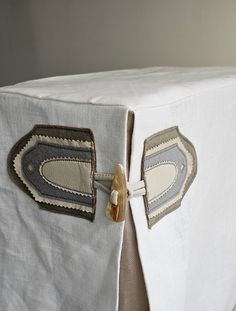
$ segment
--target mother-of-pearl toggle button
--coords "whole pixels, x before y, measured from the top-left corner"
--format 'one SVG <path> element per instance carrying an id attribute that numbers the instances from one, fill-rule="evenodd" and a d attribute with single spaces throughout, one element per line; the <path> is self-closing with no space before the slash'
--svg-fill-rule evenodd
<path id="1" fill-rule="evenodd" d="M 127 184 L 125 172 L 123 167 L 121 164 L 117 164 L 115 168 L 114 176 L 112 182 L 111 189 L 110 200 L 108 204 L 106 212 L 106 216 L 116 222 L 120 222 L 125 220 L 125 216 L 127 203 Z"/>

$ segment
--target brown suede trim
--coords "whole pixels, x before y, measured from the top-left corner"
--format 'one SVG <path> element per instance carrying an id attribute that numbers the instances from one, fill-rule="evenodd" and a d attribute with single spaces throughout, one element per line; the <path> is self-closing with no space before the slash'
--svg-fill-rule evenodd
<path id="1" fill-rule="evenodd" d="M 37 202 L 39 205 L 41 209 L 48 211 L 57 213 L 62 214 L 78 217 L 86 219 L 92 221 L 94 220 L 95 214 L 88 212 L 80 210 L 71 209 L 67 209 L 62 207 L 50 204 L 43 203 L 41 202 Z"/>
<path id="2" fill-rule="evenodd" d="M 50 136 L 53 137 L 61 138 L 66 139 L 72 139 L 77 140 L 79 134 L 79 139 L 83 141 L 87 141 L 91 142 L 95 140 L 94 139 L 93 134 L 91 130 L 86 128 L 76 128 L 63 126 L 49 125 L 35 125 L 32 131 L 35 135 L 39 135 L 48 136 L 48 131 L 50 128 Z"/>

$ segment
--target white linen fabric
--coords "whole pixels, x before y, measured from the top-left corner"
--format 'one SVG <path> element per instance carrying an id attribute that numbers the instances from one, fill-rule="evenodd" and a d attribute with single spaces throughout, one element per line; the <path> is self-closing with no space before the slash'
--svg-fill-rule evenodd
<path id="1" fill-rule="evenodd" d="M 77 310 L 93 311 L 102 310 L 116 310 L 118 303 L 119 266 L 123 229 L 123 223 L 113 223 L 104 216 L 107 202 L 107 195 L 99 191 L 97 197 L 96 218 L 93 223 L 84 219 L 50 212 L 39 209 L 38 205 L 9 179 L 7 172 L 7 156 L 12 145 L 32 129 L 35 124 L 49 124 L 66 125 L 74 127 L 90 127 L 94 132 L 96 144 L 97 162 L 97 170 L 102 171 L 112 171 L 114 162 L 125 164 L 125 154 L 123 146 L 126 138 L 126 119 L 127 111 L 121 107 L 113 108 L 106 106 L 100 107 L 88 105 L 79 105 L 59 103 L 48 100 L 37 100 L 26 97 L 2 94 L 0 101 L 0 131 L 1 135 L 0 158 L 1 163 L 0 170 L 0 286 L 0 310 L 14 311 Z M 110 148 L 113 143 L 116 148 Z M 118 117 L 114 121 L 114 114 Z"/>
<path id="2" fill-rule="evenodd" d="M 156 132 L 177 125 L 182 133 L 194 144 L 198 157 L 198 174 L 179 208 L 162 219 L 149 230 L 142 197 L 132 198 L 131 203 L 139 250 L 151 311 L 213 311 L 232 310 L 236 300 L 236 214 L 234 190 L 236 171 L 235 153 L 236 147 L 236 68 L 176 68 L 154 67 L 149 68 L 59 77 L 31 81 L 0 89 L 0 227 L 0 306 L 2 310 L 15 311 L 35 310 L 50 310 L 115 311 L 118 307 L 118 285 L 120 256 L 123 233 L 123 224 L 113 223 L 105 217 L 107 195 L 98 190 L 96 217 L 94 223 L 75 217 L 55 214 L 40 210 L 35 202 L 14 185 L 7 174 L 6 160 L 9 150 L 17 140 L 31 130 L 35 124 L 51 124 L 90 128 L 94 132 L 97 157 L 97 172 L 112 172 L 116 163 L 126 164 L 127 120 L 128 111 L 134 111 L 134 125 L 131 156 L 130 183 L 140 180 L 143 145 L 145 139 Z"/>

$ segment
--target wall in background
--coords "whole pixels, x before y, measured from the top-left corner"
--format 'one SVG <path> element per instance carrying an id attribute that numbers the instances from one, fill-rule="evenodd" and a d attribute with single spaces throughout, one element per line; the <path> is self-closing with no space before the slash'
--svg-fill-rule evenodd
<path id="1" fill-rule="evenodd" d="M 158 65 L 193 66 L 230 65 L 236 65 L 236 0 L 230 0 L 130 0 L 0 0 L 0 86 L 25 80 L 55 75 L 81 73 L 88 72 Z"/>

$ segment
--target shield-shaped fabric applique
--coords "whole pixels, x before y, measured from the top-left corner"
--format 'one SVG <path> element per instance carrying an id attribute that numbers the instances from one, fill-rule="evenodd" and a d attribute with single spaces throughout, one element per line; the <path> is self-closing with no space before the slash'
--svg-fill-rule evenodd
<path id="1" fill-rule="evenodd" d="M 142 167 L 142 179 L 144 180 L 146 188 L 146 194 L 144 197 L 146 211 L 149 227 L 151 227 L 161 218 L 175 209 L 180 206 L 183 197 L 190 186 L 197 172 L 197 158 L 195 150 L 191 142 L 179 132 L 178 127 L 173 127 L 157 133 L 145 140 Z"/>
<path id="2" fill-rule="evenodd" d="M 94 175 L 96 164 L 95 147 L 93 135 L 90 129 L 65 127 L 60 126 L 36 125 L 31 132 L 18 141 L 12 149 L 9 155 L 8 162 L 10 172 L 17 184 L 37 202 L 41 208 L 56 212 L 82 217 L 92 221 L 95 215 L 96 191 L 94 184 Z"/>

